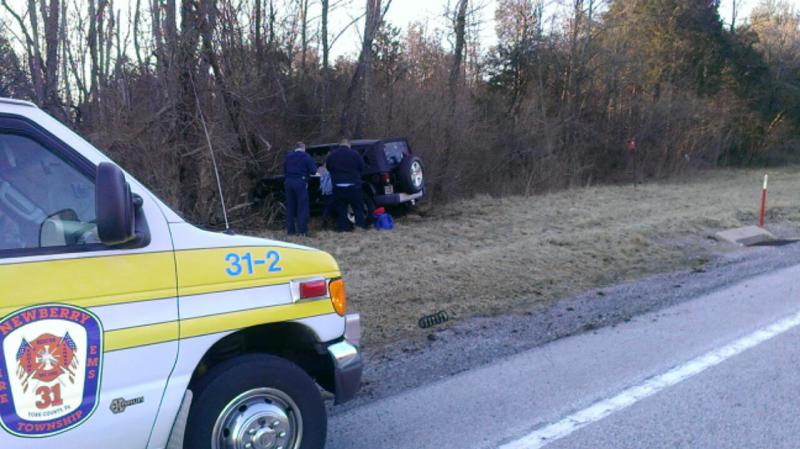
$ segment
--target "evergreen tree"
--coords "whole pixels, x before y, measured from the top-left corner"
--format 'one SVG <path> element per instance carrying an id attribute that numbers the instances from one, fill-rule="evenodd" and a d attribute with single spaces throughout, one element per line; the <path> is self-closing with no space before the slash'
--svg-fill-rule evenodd
<path id="1" fill-rule="evenodd" d="M 641 70 L 641 80 L 648 86 L 654 89 L 654 94 L 658 96 L 663 84 L 692 89 L 701 95 L 715 94 L 719 90 L 724 64 L 724 49 L 723 26 L 718 13 L 719 0 L 614 0 L 606 16 L 608 32 L 605 37 L 608 42 L 616 42 L 624 48 L 630 62 Z"/>
<path id="2" fill-rule="evenodd" d="M 488 60 L 489 81 L 491 88 L 508 94 L 513 108 L 524 94 L 535 66 L 536 53 L 542 36 L 541 24 L 543 9 L 543 2 L 531 0 L 499 0 L 495 16 L 498 41 L 497 45 L 490 54 Z"/>

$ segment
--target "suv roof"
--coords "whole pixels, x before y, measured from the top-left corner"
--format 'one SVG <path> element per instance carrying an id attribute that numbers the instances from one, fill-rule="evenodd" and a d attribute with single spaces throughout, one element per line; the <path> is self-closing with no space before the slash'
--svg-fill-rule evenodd
<path id="1" fill-rule="evenodd" d="M 354 140 L 350 142 L 352 146 L 369 146 L 373 145 L 377 143 L 385 142 L 404 141 L 408 140 L 405 138 L 389 138 L 385 139 L 364 139 Z M 307 149 L 322 149 L 340 145 L 340 143 L 325 143 L 323 144 L 317 144 L 308 146 Z"/>

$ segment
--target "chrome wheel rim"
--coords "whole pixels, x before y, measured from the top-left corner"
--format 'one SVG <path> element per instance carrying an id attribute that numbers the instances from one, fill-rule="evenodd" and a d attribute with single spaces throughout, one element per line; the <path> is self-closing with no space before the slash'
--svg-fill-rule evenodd
<path id="1" fill-rule="evenodd" d="M 423 169 L 421 163 L 415 160 L 411 165 L 411 178 L 415 188 L 420 188 L 422 184 L 423 180 Z"/>
<path id="2" fill-rule="evenodd" d="M 212 449 L 298 449 L 301 443 L 303 430 L 302 416 L 296 403 L 284 392 L 271 388 L 258 388 L 246 392 L 233 399 L 221 412 L 212 430 Z"/>

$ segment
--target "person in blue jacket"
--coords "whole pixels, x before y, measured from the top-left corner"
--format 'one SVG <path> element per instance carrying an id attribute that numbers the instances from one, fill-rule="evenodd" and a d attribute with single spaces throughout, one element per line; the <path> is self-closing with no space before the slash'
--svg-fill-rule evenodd
<path id="1" fill-rule="evenodd" d="M 344 139 L 339 146 L 329 153 L 325 164 L 331 175 L 333 186 L 333 194 L 338 216 L 337 225 L 337 231 L 341 232 L 351 230 L 347 218 L 348 206 L 352 207 L 355 217 L 356 225 L 364 229 L 367 227 L 362 189 L 362 177 L 365 166 L 362 156 L 356 151 L 351 148 L 349 141 Z"/>
<path id="2" fill-rule="evenodd" d="M 289 236 L 298 233 L 305 236 L 308 232 L 308 225 L 310 213 L 308 185 L 308 180 L 310 176 L 316 173 L 317 169 L 316 163 L 311 156 L 305 152 L 306 145 L 302 142 L 298 142 L 296 148 L 287 154 L 284 164 L 287 230 Z"/>

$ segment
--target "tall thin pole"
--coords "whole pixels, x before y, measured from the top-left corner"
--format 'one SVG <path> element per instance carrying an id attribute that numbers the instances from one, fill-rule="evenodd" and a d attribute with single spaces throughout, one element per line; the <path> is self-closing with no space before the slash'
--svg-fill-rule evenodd
<path id="1" fill-rule="evenodd" d="M 230 233 L 230 227 L 220 175 L 213 147 L 202 110 L 193 77 L 189 77 L 191 82 L 196 102 L 197 109 L 201 122 L 207 142 L 215 175 L 225 224 L 225 231 Z"/>
<path id="2" fill-rule="evenodd" d="M 765 175 L 764 179 L 761 200 L 761 204 L 759 222 L 759 226 L 763 228 L 765 224 L 765 217 L 766 205 L 767 195 L 768 179 L 768 175 Z"/>

